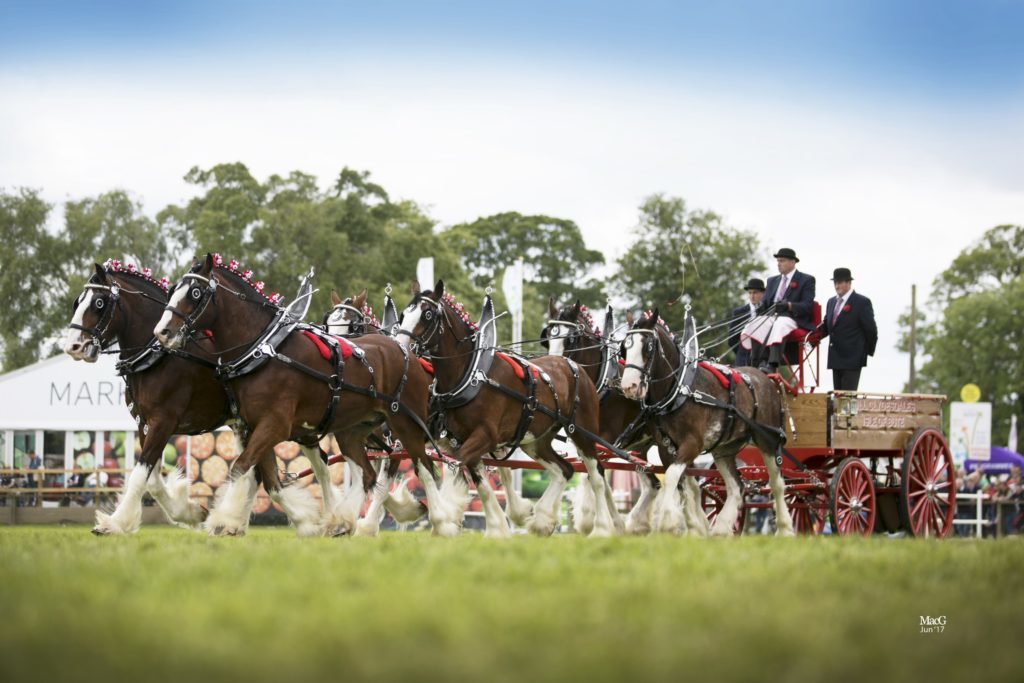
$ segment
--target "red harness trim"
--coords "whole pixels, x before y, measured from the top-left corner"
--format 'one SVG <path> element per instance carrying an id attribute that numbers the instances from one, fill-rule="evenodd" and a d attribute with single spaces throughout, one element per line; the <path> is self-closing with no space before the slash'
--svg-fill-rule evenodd
<path id="1" fill-rule="evenodd" d="M 706 362 L 698 362 L 700 367 L 710 372 L 726 390 L 729 388 L 729 380 L 718 368 Z M 742 381 L 738 371 L 732 368 L 728 368 L 731 372 L 733 383 L 737 384 Z"/>
<path id="2" fill-rule="evenodd" d="M 434 375 L 434 367 L 430 362 L 425 359 L 421 358 L 417 358 L 420 364 L 426 372 L 432 376 Z"/>
<path id="3" fill-rule="evenodd" d="M 496 355 L 508 363 L 512 368 L 518 379 L 525 380 L 525 373 L 521 364 L 510 356 L 501 352 L 496 352 Z M 531 364 L 528 363 L 529 366 L 535 379 L 539 377 L 539 373 L 537 368 Z"/>
<path id="4" fill-rule="evenodd" d="M 303 330 L 302 334 L 312 341 L 317 348 L 322 358 L 329 361 L 331 358 L 331 352 L 326 342 L 317 335 L 308 330 Z M 352 346 L 348 341 L 340 337 L 333 337 L 339 342 L 342 354 L 342 359 L 346 361 L 352 356 Z"/>

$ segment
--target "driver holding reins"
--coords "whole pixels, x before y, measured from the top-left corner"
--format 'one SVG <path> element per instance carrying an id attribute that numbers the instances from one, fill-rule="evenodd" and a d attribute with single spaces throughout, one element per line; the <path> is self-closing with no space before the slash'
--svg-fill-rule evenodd
<path id="1" fill-rule="evenodd" d="M 741 345 L 751 351 L 752 363 L 764 372 L 774 372 L 783 361 L 783 345 L 791 334 L 800 329 L 813 330 L 815 326 L 812 321 L 815 292 L 815 278 L 795 269 L 799 259 L 792 248 L 782 248 L 775 254 L 779 275 L 768 278 L 765 294 L 757 311 L 758 315 L 745 326 L 740 335 Z"/>

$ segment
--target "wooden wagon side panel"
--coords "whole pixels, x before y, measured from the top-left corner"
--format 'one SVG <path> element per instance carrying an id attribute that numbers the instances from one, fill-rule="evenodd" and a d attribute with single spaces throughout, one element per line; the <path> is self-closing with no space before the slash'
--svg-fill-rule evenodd
<path id="1" fill-rule="evenodd" d="M 784 393 L 787 412 L 784 425 L 787 438 L 787 448 L 791 450 L 795 448 L 828 448 L 828 424 L 829 396 L 825 394 L 802 394 L 794 396 Z"/>
<path id="2" fill-rule="evenodd" d="M 836 449 L 887 450 L 901 450 L 917 429 L 924 427 L 932 427 L 942 431 L 942 397 L 907 395 L 894 395 L 850 394 L 834 393 L 833 397 L 831 425 L 832 429 L 832 447 Z"/>

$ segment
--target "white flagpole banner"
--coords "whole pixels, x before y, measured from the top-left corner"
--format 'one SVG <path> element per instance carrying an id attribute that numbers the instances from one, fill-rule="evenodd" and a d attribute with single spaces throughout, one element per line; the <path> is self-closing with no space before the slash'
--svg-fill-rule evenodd
<path id="1" fill-rule="evenodd" d="M 416 277 L 422 289 L 432 289 L 435 283 L 434 274 L 434 257 L 419 258 L 416 269 Z"/>
<path id="2" fill-rule="evenodd" d="M 1017 452 L 1018 433 L 1017 432 L 1017 416 L 1015 414 L 1011 416 L 1011 424 L 1008 439 L 1007 446 L 1010 451 Z"/>

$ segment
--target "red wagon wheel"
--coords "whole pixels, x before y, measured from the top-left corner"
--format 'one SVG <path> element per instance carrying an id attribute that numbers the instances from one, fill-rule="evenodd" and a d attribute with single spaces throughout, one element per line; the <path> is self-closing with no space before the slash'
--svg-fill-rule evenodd
<path id="1" fill-rule="evenodd" d="M 952 530 L 955 511 L 955 496 L 953 460 L 950 450 L 942 433 L 934 428 L 926 427 L 917 430 L 905 447 L 903 464 L 900 503 L 905 525 L 913 536 L 945 538 Z"/>
<path id="2" fill-rule="evenodd" d="M 701 486 L 701 505 L 707 517 L 709 525 L 713 525 L 718 515 L 723 508 L 726 496 L 726 491 L 719 488 L 724 485 L 720 483 L 706 482 Z M 746 512 L 745 506 L 741 503 L 736 523 L 733 530 L 733 534 L 740 534 L 744 527 Z"/>
<path id="3" fill-rule="evenodd" d="M 865 464 L 856 457 L 848 457 L 841 461 L 835 471 L 831 483 L 830 510 L 833 533 L 844 535 L 869 535 L 873 532 L 877 510 L 874 483 L 871 473 Z"/>
<path id="4" fill-rule="evenodd" d="M 785 500 L 793 521 L 794 530 L 797 534 L 814 535 L 822 533 L 829 507 L 829 498 L 827 493 L 823 491 L 814 492 L 804 491 L 802 492 L 786 493 Z"/>

